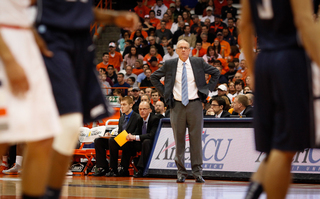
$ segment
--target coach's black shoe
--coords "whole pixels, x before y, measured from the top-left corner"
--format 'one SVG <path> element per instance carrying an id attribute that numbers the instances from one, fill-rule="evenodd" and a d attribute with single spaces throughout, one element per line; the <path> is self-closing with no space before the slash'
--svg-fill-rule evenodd
<path id="1" fill-rule="evenodd" d="M 111 170 L 104 175 L 107 177 L 114 177 L 115 176 L 115 172 L 114 174 L 113 170 Z"/>
<path id="2" fill-rule="evenodd" d="M 134 178 L 142 178 L 143 176 L 143 170 L 140 170 L 139 168 L 138 172 L 133 175 Z"/>
<path id="3" fill-rule="evenodd" d="M 201 177 L 203 176 L 198 176 L 195 180 L 195 182 L 200 183 L 205 183 L 205 180 Z"/>
<path id="4" fill-rule="evenodd" d="M 176 182 L 179 183 L 184 183 L 186 178 L 183 176 L 179 177 L 178 177 Z"/>
<path id="5" fill-rule="evenodd" d="M 91 175 L 96 176 L 104 176 L 108 171 L 106 169 L 102 168 L 96 168 L 95 173 Z"/>
<path id="6" fill-rule="evenodd" d="M 116 172 L 114 176 L 117 177 L 129 177 L 130 175 L 128 170 L 126 169 L 121 169 L 117 174 Z"/>

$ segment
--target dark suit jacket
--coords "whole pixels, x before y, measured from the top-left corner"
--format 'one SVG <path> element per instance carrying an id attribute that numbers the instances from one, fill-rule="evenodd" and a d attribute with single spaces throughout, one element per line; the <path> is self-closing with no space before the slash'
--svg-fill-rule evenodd
<path id="1" fill-rule="evenodd" d="M 223 110 L 222 114 L 220 118 L 223 118 L 230 117 L 231 114 L 228 112 Z M 208 118 L 215 118 L 215 115 L 206 115 L 203 117 Z"/>
<path id="2" fill-rule="evenodd" d="M 134 110 L 131 116 L 127 125 L 127 127 L 126 131 L 129 133 L 133 134 L 137 128 L 138 124 L 138 122 L 141 118 L 139 114 L 137 114 Z M 120 117 L 118 125 L 118 133 L 121 133 L 123 131 L 122 126 L 125 118 L 124 114 Z"/>
<path id="3" fill-rule="evenodd" d="M 246 108 L 243 113 L 242 115 L 245 115 L 247 117 L 253 117 L 253 108 L 250 106 L 246 107 Z M 238 113 L 234 111 L 233 110 L 232 115 L 237 115 L 240 113 Z"/>
<path id="4" fill-rule="evenodd" d="M 134 132 L 133 135 L 140 135 L 140 141 L 143 141 L 145 139 L 149 139 L 153 140 L 155 136 L 158 126 L 160 119 L 160 118 L 152 113 L 150 113 L 150 116 L 147 125 L 147 133 L 143 135 L 142 134 L 142 130 L 143 120 L 140 116 L 140 118 L 137 123 L 137 127 Z"/>
<path id="5" fill-rule="evenodd" d="M 196 84 L 198 89 L 198 94 L 202 102 L 204 102 L 208 96 L 209 90 L 212 91 L 215 87 L 219 78 L 220 73 L 218 69 L 204 62 L 203 58 L 193 57 L 189 57 L 190 62 L 192 67 L 195 79 Z M 176 76 L 177 66 L 179 58 L 174 58 L 176 59 L 171 59 L 166 61 L 163 66 L 156 71 L 151 75 L 151 81 L 160 94 L 160 95 L 164 96 L 165 103 L 172 108 L 174 106 L 173 89 L 175 81 Z M 207 85 L 205 78 L 205 74 L 211 75 L 211 79 Z M 161 84 L 160 78 L 165 76 L 165 85 Z"/>

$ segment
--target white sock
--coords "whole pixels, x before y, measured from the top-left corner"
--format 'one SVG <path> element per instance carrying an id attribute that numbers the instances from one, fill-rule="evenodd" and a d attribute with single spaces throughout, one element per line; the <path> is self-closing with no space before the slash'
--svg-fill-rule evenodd
<path id="1" fill-rule="evenodd" d="M 16 164 L 20 165 L 21 167 L 22 163 L 23 157 L 21 156 L 16 156 Z"/>

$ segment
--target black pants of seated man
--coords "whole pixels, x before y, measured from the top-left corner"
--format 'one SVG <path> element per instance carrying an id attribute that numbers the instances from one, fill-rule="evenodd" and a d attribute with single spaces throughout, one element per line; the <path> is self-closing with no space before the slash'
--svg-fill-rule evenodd
<path id="1" fill-rule="evenodd" d="M 108 162 L 106 158 L 106 150 L 110 149 L 109 148 L 109 140 L 104 138 L 98 138 L 94 140 L 94 143 L 96 155 L 96 167 L 99 168 L 103 168 L 107 172 L 109 171 L 109 167 Z"/>
<path id="2" fill-rule="evenodd" d="M 128 142 L 121 147 L 115 142 L 114 138 L 110 138 L 109 140 L 110 154 L 110 166 L 112 170 L 116 173 L 117 173 L 118 163 L 118 150 L 122 150 L 121 166 L 123 167 L 124 172 L 127 172 L 130 164 L 130 160 L 131 156 L 135 156 L 137 152 L 141 151 L 141 155 L 139 158 L 138 164 L 136 166 L 140 169 L 144 169 L 148 161 L 150 153 L 152 148 L 153 142 L 153 140 L 147 139 L 146 139 L 142 141 L 143 142 L 139 141 Z"/>

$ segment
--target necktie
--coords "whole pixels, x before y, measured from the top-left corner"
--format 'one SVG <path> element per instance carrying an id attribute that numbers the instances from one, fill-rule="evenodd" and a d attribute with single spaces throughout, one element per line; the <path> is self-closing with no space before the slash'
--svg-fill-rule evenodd
<path id="1" fill-rule="evenodd" d="M 147 132 L 147 122 L 144 121 L 143 123 L 142 130 L 142 135 L 146 134 Z"/>
<path id="2" fill-rule="evenodd" d="M 127 130 L 126 129 L 128 122 L 129 118 L 126 114 L 125 117 L 122 127 L 123 130 Z"/>
<path id="3" fill-rule="evenodd" d="M 187 76 L 186 65 L 185 67 L 186 63 L 184 61 L 183 63 L 182 78 L 181 83 L 182 81 L 182 93 L 181 91 L 182 99 L 182 103 L 185 107 L 189 103 L 188 92 Z"/>

